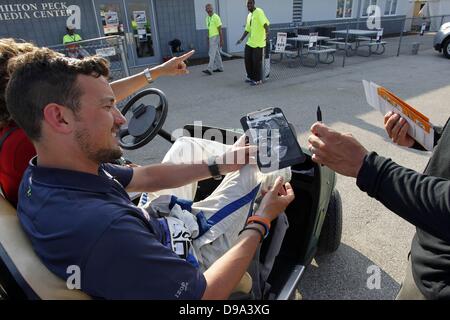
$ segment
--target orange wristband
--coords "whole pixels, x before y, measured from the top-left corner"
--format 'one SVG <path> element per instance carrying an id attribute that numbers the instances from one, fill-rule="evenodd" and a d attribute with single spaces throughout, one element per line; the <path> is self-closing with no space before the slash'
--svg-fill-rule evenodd
<path id="1" fill-rule="evenodd" d="M 252 215 L 254 216 L 250 216 L 247 220 L 247 224 L 250 224 L 256 221 L 257 221 L 264 224 L 265 225 L 270 229 L 271 225 L 270 220 L 267 218 L 265 218 L 260 216 Z"/>

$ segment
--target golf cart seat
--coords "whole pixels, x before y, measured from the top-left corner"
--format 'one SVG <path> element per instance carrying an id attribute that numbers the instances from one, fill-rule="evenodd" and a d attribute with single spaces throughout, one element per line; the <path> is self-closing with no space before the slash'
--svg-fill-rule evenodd
<path id="1" fill-rule="evenodd" d="M 41 299 L 49 300 L 72 299 L 83 300 L 91 298 L 79 290 L 68 290 L 66 283 L 48 270 L 35 253 L 30 242 L 22 229 L 15 210 L 7 200 L 0 195 L 0 284 L 6 292 L 6 299 L 30 299 L 34 300 Z"/>
<path id="2" fill-rule="evenodd" d="M 39 258 L 35 253 L 30 242 L 24 232 L 16 215 L 16 211 L 7 200 L 0 195 L 0 297 L 4 299 L 11 299 L 16 300 L 20 299 L 43 300 L 89 300 L 91 297 L 79 290 L 69 290 L 65 282 L 49 271 L 43 264 Z M 252 286 L 252 279 L 250 275 L 246 273 L 234 291 L 236 297 L 248 295 Z M 6 291 L 2 293 L 2 287 Z"/>

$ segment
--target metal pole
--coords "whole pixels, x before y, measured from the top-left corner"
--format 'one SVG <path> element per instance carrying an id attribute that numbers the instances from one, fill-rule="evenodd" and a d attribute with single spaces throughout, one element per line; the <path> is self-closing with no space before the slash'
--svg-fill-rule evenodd
<path id="1" fill-rule="evenodd" d="M 123 36 L 119 36 L 118 39 L 119 48 L 121 56 L 122 63 L 124 71 L 126 77 L 130 76 L 129 68 L 124 45 L 124 40 Z"/>
<path id="2" fill-rule="evenodd" d="M 357 12 L 357 24 L 356 29 L 359 29 L 360 23 L 361 12 L 362 6 L 362 0 L 360 0 L 358 1 Z"/>
<path id="3" fill-rule="evenodd" d="M 398 58 L 400 55 L 400 53 L 402 41 L 404 30 L 406 23 L 406 18 L 407 20 L 406 16 L 404 20 L 403 19 L 403 24 L 401 30 L 400 36 L 398 49 L 397 56 Z"/>
<path id="4" fill-rule="evenodd" d="M 345 44 L 345 54 L 344 54 L 342 67 L 344 68 L 345 66 L 346 59 L 347 55 L 349 34 L 350 24 L 347 24 L 347 28 Z"/>
<path id="5" fill-rule="evenodd" d="M 441 24 L 440 22 L 439 29 L 441 25 L 442 26 L 443 25 L 445 16 L 443 15 L 441 19 Z"/>
<path id="6" fill-rule="evenodd" d="M 263 47 L 262 50 L 262 57 L 261 74 L 261 80 L 263 84 L 265 81 L 265 53 L 267 45 L 267 40 L 266 43 L 266 47 Z"/>

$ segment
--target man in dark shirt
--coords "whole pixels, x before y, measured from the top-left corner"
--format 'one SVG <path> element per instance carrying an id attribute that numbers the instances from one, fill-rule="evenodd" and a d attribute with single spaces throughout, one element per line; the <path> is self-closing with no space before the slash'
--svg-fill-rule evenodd
<path id="1" fill-rule="evenodd" d="M 81 60 L 67 59 L 44 48 L 12 60 L 14 67 L 6 93 L 8 109 L 13 118 L 23 129 L 35 146 L 37 154 L 26 171 L 19 190 L 18 217 L 35 250 L 46 266 L 61 278 L 67 279 L 74 265 L 81 271 L 81 290 L 94 297 L 112 299 L 226 299 L 244 275 L 260 242 L 267 234 L 271 221 L 281 213 L 294 198 L 292 187 L 278 178 L 271 189 L 263 198 L 254 218 L 260 222 L 246 225 L 232 248 L 202 273 L 186 260 L 179 257 L 167 245 L 166 225 L 132 203 L 127 192 L 151 192 L 178 187 L 219 174 L 225 174 L 241 169 L 246 163 L 225 162 L 229 159 L 248 159 L 250 147 L 233 148 L 218 158 L 214 173 L 209 164 L 160 164 L 130 168 L 105 164 L 120 157 L 122 152 L 117 142 L 117 131 L 127 121 L 116 107 L 114 94 L 107 80 L 109 70 L 107 61 L 99 57 L 91 57 Z M 183 71 L 187 66 L 180 60 L 178 68 Z"/>
<path id="2" fill-rule="evenodd" d="M 341 174 L 356 178 L 356 183 L 360 189 L 381 202 L 389 209 L 417 227 L 417 232 L 413 239 L 411 249 L 411 264 L 408 268 L 404 283 L 398 299 L 450 299 L 450 126 L 448 121 L 443 128 L 435 127 L 435 149 L 423 174 L 414 171 L 403 167 L 390 160 L 368 151 L 350 134 L 341 134 L 320 123 L 314 124 L 311 129 L 312 133 L 309 138 L 309 147 L 313 155 L 312 159 L 316 162 L 323 164 Z M 402 146 L 425 150 L 407 134 L 408 126 L 407 121 L 396 114 L 388 113 L 385 117 L 385 128 L 392 140 Z"/>

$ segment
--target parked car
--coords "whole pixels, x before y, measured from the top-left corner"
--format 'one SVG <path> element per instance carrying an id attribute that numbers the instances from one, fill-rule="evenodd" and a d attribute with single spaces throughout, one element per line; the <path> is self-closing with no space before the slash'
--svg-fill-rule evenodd
<path id="1" fill-rule="evenodd" d="M 449 59 L 450 59 L 450 22 L 447 22 L 442 25 L 439 30 L 436 34 L 434 40 L 434 48 L 439 52 L 443 51 L 444 56 Z"/>

